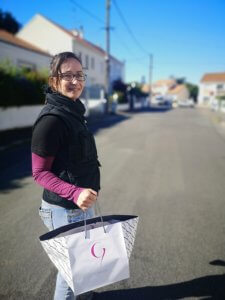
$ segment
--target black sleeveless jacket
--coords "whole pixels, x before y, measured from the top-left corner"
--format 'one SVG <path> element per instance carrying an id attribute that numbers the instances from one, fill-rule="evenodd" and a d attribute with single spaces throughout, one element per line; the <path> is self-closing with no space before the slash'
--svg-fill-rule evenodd
<path id="1" fill-rule="evenodd" d="M 84 106 L 80 100 L 72 101 L 66 97 L 56 93 L 48 93 L 46 96 L 46 104 L 39 115 L 34 125 L 33 129 L 43 116 L 52 115 L 59 117 L 65 123 L 69 138 L 69 143 L 65 143 L 56 156 L 51 170 L 55 175 L 64 181 L 75 185 L 79 187 L 90 188 L 98 192 L 100 188 L 100 173 L 99 168 L 100 164 L 98 160 L 96 147 L 93 135 L 91 134 L 86 125 L 86 121 L 83 115 L 84 115 L 85 110 Z M 43 195 L 43 200 L 52 204 L 61 206 L 68 209 L 78 208 L 78 206 L 71 201 L 61 197 L 55 193 L 44 188 Z"/>

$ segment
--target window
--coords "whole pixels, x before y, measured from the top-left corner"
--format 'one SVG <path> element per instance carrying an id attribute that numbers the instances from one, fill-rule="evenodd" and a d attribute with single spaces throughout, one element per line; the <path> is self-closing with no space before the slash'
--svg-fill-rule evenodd
<path id="1" fill-rule="evenodd" d="M 80 60 L 81 60 L 82 63 L 82 52 L 79 52 L 79 56 L 78 54 Z"/>
<path id="2" fill-rule="evenodd" d="M 102 62 L 100 62 L 100 72 L 104 72 L 104 63 Z"/>
<path id="3" fill-rule="evenodd" d="M 94 69 L 95 67 L 95 61 L 93 57 L 91 59 L 91 68 Z"/>
<path id="4" fill-rule="evenodd" d="M 89 58 L 87 54 L 85 57 L 85 66 L 87 70 L 89 67 Z"/>
<path id="5" fill-rule="evenodd" d="M 218 84 L 217 86 L 217 90 L 223 90 L 224 86 L 223 88 L 223 84 Z"/>
<path id="6" fill-rule="evenodd" d="M 25 61 L 21 60 L 17 60 L 17 63 L 18 67 L 23 68 L 29 71 L 35 71 L 36 69 L 36 65 L 32 63 Z"/>

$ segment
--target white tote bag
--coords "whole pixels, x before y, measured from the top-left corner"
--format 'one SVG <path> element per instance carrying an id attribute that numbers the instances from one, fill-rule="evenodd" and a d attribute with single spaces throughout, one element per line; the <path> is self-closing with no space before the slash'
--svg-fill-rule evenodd
<path id="1" fill-rule="evenodd" d="M 102 219 L 98 217 L 79 222 L 73 223 L 59 228 L 40 236 L 40 242 L 50 258 L 73 291 L 75 295 L 77 295 L 124 279 L 129 278 L 129 258 L 131 254 L 134 242 L 138 220 L 138 216 L 120 215 L 103 216 Z"/>

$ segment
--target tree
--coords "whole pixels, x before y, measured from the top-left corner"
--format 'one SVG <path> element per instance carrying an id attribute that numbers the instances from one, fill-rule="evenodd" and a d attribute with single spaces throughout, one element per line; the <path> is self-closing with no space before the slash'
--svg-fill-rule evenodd
<path id="1" fill-rule="evenodd" d="M 198 92 L 199 89 L 198 86 L 190 83 L 187 83 L 185 84 L 188 90 L 189 90 L 190 98 L 193 98 L 194 101 L 197 102 Z"/>
<path id="2" fill-rule="evenodd" d="M 113 90 L 115 91 L 119 91 L 125 93 L 126 93 L 127 85 L 124 83 L 123 82 L 121 79 L 117 79 L 119 80 L 115 80 L 113 83 Z"/>
<path id="3" fill-rule="evenodd" d="M 6 12 L 2 12 L 4 11 L 0 10 L 0 29 L 3 29 L 13 34 L 17 33 L 19 30 L 21 26 L 21 24 L 10 14 L 12 13 Z"/>
<path id="4" fill-rule="evenodd" d="M 112 89 L 114 93 L 115 91 L 118 95 L 118 101 L 121 103 L 126 103 L 127 101 L 127 85 L 120 79 L 113 81 L 113 85 Z"/>
<path id="5" fill-rule="evenodd" d="M 180 77 L 175 79 L 177 84 L 184 84 L 186 80 L 186 78 L 184 77 Z"/>

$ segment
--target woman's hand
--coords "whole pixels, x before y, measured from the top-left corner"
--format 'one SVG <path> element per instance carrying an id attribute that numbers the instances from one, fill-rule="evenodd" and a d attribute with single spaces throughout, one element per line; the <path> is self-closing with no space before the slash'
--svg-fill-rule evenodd
<path id="1" fill-rule="evenodd" d="M 94 204 L 97 199 L 97 192 L 91 189 L 87 188 L 82 191 L 79 196 L 76 203 L 82 210 L 86 210 Z"/>

